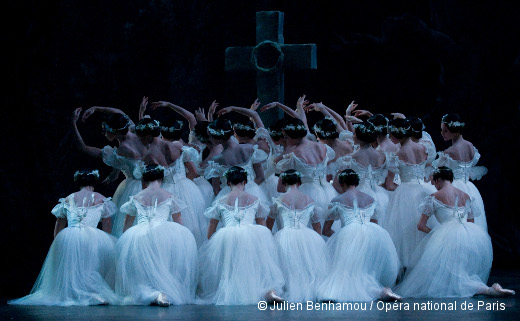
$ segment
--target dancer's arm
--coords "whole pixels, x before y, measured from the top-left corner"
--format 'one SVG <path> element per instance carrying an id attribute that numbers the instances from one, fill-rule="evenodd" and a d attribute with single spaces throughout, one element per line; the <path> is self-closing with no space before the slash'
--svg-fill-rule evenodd
<path id="1" fill-rule="evenodd" d="M 324 222 L 323 230 L 322 235 L 329 236 L 329 237 L 333 235 L 335 233 L 332 229 L 332 226 L 334 222 L 333 220 L 328 220 Z"/>
<path id="2" fill-rule="evenodd" d="M 273 225 L 274 227 L 275 219 L 269 216 L 268 216 L 265 222 L 266 227 L 270 230 L 272 231 Z"/>
<path id="3" fill-rule="evenodd" d="M 54 234 L 54 238 L 56 238 L 57 234 L 62 230 L 67 227 L 67 220 L 66 218 L 58 217 L 55 224 Z"/>
<path id="4" fill-rule="evenodd" d="M 146 108 L 148 104 L 148 97 L 144 96 L 140 105 L 138 119 L 139 121 L 144 118 L 144 114 L 146 110 Z"/>
<path id="5" fill-rule="evenodd" d="M 85 144 L 79 131 L 77 127 L 77 122 L 81 113 L 82 109 L 81 107 L 76 109 L 73 113 L 72 122 L 74 136 L 76 143 L 77 148 L 82 152 L 83 152 L 93 157 L 100 158 L 102 150 L 99 148 L 88 146 Z"/>
<path id="6" fill-rule="evenodd" d="M 160 101 L 158 102 L 153 102 L 151 105 L 151 109 L 155 109 L 159 107 L 167 107 L 173 110 L 178 113 L 183 117 L 188 120 L 190 130 L 193 130 L 197 122 L 196 118 L 195 118 L 194 114 L 179 106 L 165 101 Z"/>
<path id="7" fill-rule="evenodd" d="M 126 115 L 123 111 L 117 108 L 113 107 L 92 106 L 92 107 L 86 110 L 82 118 L 82 121 L 84 121 L 90 117 L 90 116 L 96 112 L 100 112 L 108 114 L 117 114 Z M 130 119 L 131 125 L 135 125 L 134 124 Z"/>
<path id="8" fill-rule="evenodd" d="M 220 178 L 218 177 L 215 177 L 211 178 L 211 181 L 215 197 L 220 191 Z"/>
<path id="9" fill-rule="evenodd" d="M 103 180 L 102 184 L 109 184 L 115 181 L 118 177 L 121 171 L 119 169 L 113 168 L 109 175 Z"/>
<path id="10" fill-rule="evenodd" d="M 218 104 L 215 99 L 211 104 L 208 110 L 208 116 L 207 118 L 210 122 L 214 120 L 214 116 L 216 109 L 217 108 L 219 104 Z"/>
<path id="11" fill-rule="evenodd" d="M 176 212 L 178 213 L 173 213 L 172 216 L 173 222 L 177 223 L 181 225 L 183 225 L 182 221 L 182 217 L 180 212 Z"/>
<path id="12" fill-rule="evenodd" d="M 123 232 L 124 232 L 132 226 L 134 222 L 136 217 L 135 216 L 127 215 L 126 215 L 124 223 Z"/>
<path id="13" fill-rule="evenodd" d="M 264 218 L 258 217 L 254 219 L 256 220 L 255 221 L 257 225 L 261 225 L 266 226 L 266 222 Z"/>
<path id="14" fill-rule="evenodd" d="M 219 220 L 215 219 L 211 219 L 208 227 L 207 238 L 210 239 L 212 235 L 216 232 L 217 226 L 219 222 Z"/>
<path id="15" fill-rule="evenodd" d="M 417 229 L 425 233 L 428 233 L 432 230 L 426 226 L 427 222 L 429 218 L 429 216 L 424 214 L 422 214 L 419 222 L 417 226 Z"/>
<path id="16" fill-rule="evenodd" d="M 111 218 L 109 217 L 107 218 L 103 218 L 101 222 L 102 224 L 102 230 L 105 232 L 110 234 L 112 231 L 112 225 Z"/>
<path id="17" fill-rule="evenodd" d="M 199 176 L 197 172 L 196 168 L 193 162 L 191 161 L 187 162 L 184 162 L 185 167 L 187 171 L 186 176 L 188 179 L 192 180 L 197 177 Z"/>
<path id="18" fill-rule="evenodd" d="M 229 106 L 220 110 L 217 114 L 218 115 L 220 116 L 226 113 L 232 112 L 236 112 L 246 116 L 250 118 L 253 122 L 255 124 L 256 128 L 263 128 L 265 127 L 259 115 L 256 111 L 242 107 L 233 106 Z"/>
<path id="19" fill-rule="evenodd" d="M 312 226 L 314 230 L 315 231 L 320 235 L 322 235 L 321 223 L 319 222 L 315 222 L 317 223 L 312 223 Z"/>
<path id="20" fill-rule="evenodd" d="M 254 168 L 256 178 L 254 180 L 256 184 L 260 185 L 265 180 L 263 168 L 261 163 L 253 163 L 253 170 Z"/>

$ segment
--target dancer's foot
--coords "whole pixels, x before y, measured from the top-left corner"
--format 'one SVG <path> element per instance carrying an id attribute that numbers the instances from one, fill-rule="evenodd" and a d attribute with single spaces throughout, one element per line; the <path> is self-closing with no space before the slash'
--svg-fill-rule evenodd
<path id="1" fill-rule="evenodd" d="M 402 297 L 394 293 L 391 289 L 387 287 L 386 289 L 385 287 L 381 295 L 380 300 L 385 301 L 396 301 L 394 300 L 401 301 L 402 299 Z"/>
<path id="2" fill-rule="evenodd" d="M 266 301 L 271 304 L 276 303 L 283 303 L 284 301 L 284 299 L 278 296 L 274 290 L 270 290 L 265 296 Z"/>
<path id="3" fill-rule="evenodd" d="M 109 302 L 100 296 L 97 295 L 92 297 L 93 304 L 91 305 L 108 305 L 109 303 Z"/>
<path id="4" fill-rule="evenodd" d="M 163 307 L 168 307 L 170 304 L 167 297 L 165 293 L 160 293 L 159 295 L 154 302 L 157 305 Z"/>
<path id="5" fill-rule="evenodd" d="M 506 289 L 502 288 L 501 284 L 495 283 L 489 288 L 488 293 L 488 295 L 493 296 L 510 296 L 515 295 L 515 291 L 514 290 Z"/>

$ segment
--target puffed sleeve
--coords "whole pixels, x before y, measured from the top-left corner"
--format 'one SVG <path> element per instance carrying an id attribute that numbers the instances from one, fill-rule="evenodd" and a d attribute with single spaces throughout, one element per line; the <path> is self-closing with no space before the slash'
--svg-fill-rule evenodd
<path id="1" fill-rule="evenodd" d="M 66 212 L 66 198 L 61 198 L 60 197 L 59 202 L 51 211 L 52 214 L 58 218 L 65 218 L 67 217 Z"/>
<path id="2" fill-rule="evenodd" d="M 449 165 L 448 164 L 448 159 L 444 152 L 437 152 L 438 158 L 432 162 L 432 165 L 436 168 Z"/>
<path id="3" fill-rule="evenodd" d="M 434 207 L 433 200 L 434 196 L 432 195 L 428 196 L 420 203 L 420 204 L 417 209 L 419 213 L 424 214 L 428 216 L 430 216 L 434 214 Z"/>
<path id="4" fill-rule="evenodd" d="M 474 149 L 475 153 L 472 162 L 473 167 L 471 168 L 469 177 L 473 180 L 480 180 L 483 176 L 487 174 L 488 171 L 486 167 L 482 166 L 475 166 L 479 160 L 480 159 L 480 155 L 477 149 L 475 147 Z"/>
<path id="5" fill-rule="evenodd" d="M 481 211 L 476 202 L 474 198 L 472 197 L 471 199 L 467 200 L 465 205 L 465 209 L 467 216 L 468 219 L 472 219 L 481 215 Z"/>
<path id="6" fill-rule="evenodd" d="M 105 164 L 114 168 L 121 169 L 123 164 L 122 163 L 120 157 L 118 156 L 116 152 L 116 148 L 110 146 L 106 146 L 102 149 L 101 156 L 102 154 L 102 159 Z"/>
<path id="7" fill-rule="evenodd" d="M 325 219 L 326 220 L 338 220 L 339 218 L 339 207 L 338 203 L 334 202 L 331 202 L 328 207 L 327 216 Z"/>
<path id="8" fill-rule="evenodd" d="M 351 168 L 351 164 L 352 158 L 349 154 L 344 156 L 340 157 L 333 162 L 327 165 L 327 174 L 335 175 L 339 172 L 345 169 L 350 168 Z"/>
<path id="9" fill-rule="evenodd" d="M 386 159 L 386 165 L 388 170 L 396 174 L 399 174 L 399 160 L 398 156 L 394 153 L 387 152 L 385 153 Z"/>
<path id="10" fill-rule="evenodd" d="M 204 215 L 204 216 L 210 219 L 215 219 L 221 221 L 221 208 L 219 205 L 220 200 L 216 200 L 205 210 Z"/>
<path id="11" fill-rule="evenodd" d="M 268 156 L 263 150 L 259 149 L 257 145 L 255 145 L 253 146 L 254 150 L 252 156 L 252 163 L 258 163 L 262 162 L 266 160 Z"/>
<path id="12" fill-rule="evenodd" d="M 137 209 L 135 205 L 133 200 L 133 196 L 130 196 L 130 197 L 129 201 L 128 201 L 121 206 L 120 211 L 121 212 L 127 215 L 134 216 L 138 215 L 137 214 Z"/>
<path id="13" fill-rule="evenodd" d="M 269 207 L 265 205 L 259 200 L 257 200 L 258 204 L 255 216 L 257 218 L 261 218 L 265 219 L 269 213 Z"/>
<path id="14" fill-rule="evenodd" d="M 216 177 L 221 177 L 225 171 L 225 167 L 221 165 L 214 161 L 209 161 L 207 164 L 206 168 L 204 170 L 204 176 L 206 179 L 210 179 Z"/>
<path id="15" fill-rule="evenodd" d="M 187 146 L 183 146 L 182 149 L 182 154 L 183 162 L 199 162 L 200 160 L 200 155 L 198 151 L 195 148 Z"/>
<path id="16" fill-rule="evenodd" d="M 347 141 L 354 145 L 353 137 L 353 133 L 351 131 L 347 130 L 344 130 L 339 133 L 339 138 L 337 138 L 341 141 Z"/>
<path id="17" fill-rule="evenodd" d="M 271 138 L 267 129 L 262 127 L 263 128 L 259 128 L 256 130 L 256 134 L 254 138 L 255 140 L 264 139 L 268 141 L 269 141 L 270 137 Z"/>
<path id="18" fill-rule="evenodd" d="M 117 207 L 114 202 L 113 202 L 111 197 L 110 197 L 103 199 L 103 212 L 101 216 L 101 218 L 107 218 L 113 216 L 117 211 Z"/>
<path id="19" fill-rule="evenodd" d="M 171 199 L 170 210 L 170 215 L 172 215 L 176 213 L 181 213 L 182 216 L 182 214 L 188 207 L 185 202 L 178 198 L 172 195 Z"/>
<path id="20" fill-rule="evenodd" d="M 295 169 L 295 156 L 293 152 L 283 155 L 283 157 L 276 165 L 276 167 L 277 171 L 282 172 L 291 169 Z"/>
<path id="21" fill-rule="evenodd" d="M 279 199 L 279 197 L 272 197 L 272 202 L 270 208 L 269 214 L 268 216 L 274 219 L 278 216 L 279 209 L 278 205 Z"/>
<path id="22" fill-rule="evenodd" d="M 423 136 L 418 142 L 426 148 L 427 156 L 427 162 L 428 164 L 432 163 L 435 159 L 437 155 L 436 148 L 432 140 L 430 135 L 426 132 L 424 131 L 422 132 Z"/>
<path id="23" fill-rule="evenodd" d="M 330 147 L 331 146 L 325 145 L 326 149 L 326 153 L 327 161 L 331 160 L 335 158 L 335 154 L 334 150 Z"/>
<path id="24" fill-rule="evenodd" d="M 317 223 L 321 221 L 323 216 L 324 216 L 324 209 L 318 204 L 316 203 L 315 202 L 311 208 L 312 212 L 311 218 L 310 216 L 311 223 Z"/>
<path id="25" fill-rule="evenodd" d="M 379 218 L 377 209 L 378 209 L 377 205 L 377 201 L 374 201 L 372 205 L 370 206 L 373 208 L 373 212 L 370 218 L 370 219 L 374 220 L 378 220 Z"/>

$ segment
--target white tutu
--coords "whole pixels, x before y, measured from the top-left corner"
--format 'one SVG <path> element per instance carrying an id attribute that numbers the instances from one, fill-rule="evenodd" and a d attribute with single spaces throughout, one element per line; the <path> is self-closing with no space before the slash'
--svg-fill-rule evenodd
<path id="1" fill-rule="evenodd" d="M 484 231 L 488 230 L 487 226 L 487 222 L 483 200 L 481 195 L 479 191 L 475 185 L 470 181 L 465 181 L 462 179 L 455 179 L 452 184 L 455 187 L 461 190 L 469 195 L 473 201 L 473 206 L 476 207 L 481 215 L 475 217 L 475 224 L 481 227 Z"/>
<path id="2" fill-rule="evenodd" d="M 80 208 L 80 212 L 70 203 L 71 197 L 62 200 L 52 211 L 55 216 L 63 218 L 67 217 L 69 226 L 58 233 L 51 246 L 36 282 L 30 294 L 19 299 L 9 301 L 9 304 L 32 305 L 57 305 L 61 306 L 82 305 L 93 305 L 105 303 L 115 304 L 118 302 L 117 297 L 113 291 L 115 263 L 114 258 L 114 246 L 115 238 L 108 234 L 96 228 L 101 217 L 106 218 L 115 212 L 115 206 L 109 199 L 105 199 L 104 203 L 96 206 Z"/>
<path id="3" fill-rule="evenodd" d="M 215 196 L 214 193 L 212 185 L 205 178 L 201 176 L 194 178 L 193 181 L 198 187 L 203 196 L 205 202 L 204 203 L 204 209 L 205 209 L 210 206 L 213 201 Z"/>
<path id="4" fill-rule="evenodd" d="M 186 304 L 194 302 L 198 270 L 197 269 L 197 248 L 195 240 L 191 232 L 185 227 L 174 222 L 167 222 L 167 217 L 174 213 L 184 211 L 178 206 L 179 202 L 172 197 L 162 203 L 154 210 L 141 204 L 132 198 L 120 210 L 130 215 L 137 215 L 138 224 L 128 229 L 119 239 L 116 244 L 116 293 L 121 296 L 124 304 L 148 305 L 154 301 L 161 292 L 166 294 L 172 304 Z"/>
<path id="5" fill-rule="evenodd" d="M 418 247 L 411 262 L 410 269 L 406 272 L 403 282 L 395 288 L 395 292 L 405 297 L 430 297 L 434 298 L 451 297 L 467 297 L 472 296 L 487 288 L 486 284 L 491 268 L 493 255 L 490 237 L 483 229 L 473 223 L 466 222 L 466 216 L 469 206 L 459 208 L 457 214 L 453 215 L 455 210 L 451 207 L 445 205 L 436 200 L 432 200 L 433 196 L 425 201 L 431 210 L 430 215 L 434 212 L 441 224 L 433 229 L 422 241 Z M 459 221 L 458 215 L 462 216 Z"/>
<path id="6" fill-rule="evenodd" d="M 234 208 L 224 204 L 217 199 L 212 206 L 204 213 L 210 218 L 214 218 L 223 221 L 225 226 L 219 229 L 199 250 L 199 265 L 204 268 L 200 269 L 198 293 L 201 303 L 223 305 L 239 305 L 256 304 L 263 299 L 267 292 L 274 289 L 280 295 L 284 282 L 283 276 L 279 266 L 279 262 L 276 247 L 271 233 L 266 227 L 254 224 L 255 216 L 265 215 L 267 211 L 258 201 L 246 207 Z"/>
<path id="7" fill-rule="evenodd" d="M 328 240 L 327 245 L 332 257 L 331 271 L 319 288 L 319 300 L 329 300 L 339 302 L 348 302 L 371 301 L 380 298 L 384 288 L 393 286 L 397 277 L 399 266 L 399 261 L 396 250 L 387 232 L 379 226 L 369 221 L 376 206 L 375 201 L 371 206 L 365 209 L 359 209 L 360 214 L 355 214 L 355 209 L 347 207 L 338 203 L 332 203 L 331 213 L 342 220 L 346 225 Z"/>

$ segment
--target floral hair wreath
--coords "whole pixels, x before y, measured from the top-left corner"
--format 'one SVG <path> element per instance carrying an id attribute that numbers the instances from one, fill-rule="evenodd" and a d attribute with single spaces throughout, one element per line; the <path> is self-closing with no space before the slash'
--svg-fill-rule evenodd
<path id="1" fill-rule="evenodd" d="M 135 130 L 138 131 L 142 131 L 148 129 L 152 130 L 158 128 L 160 128 L 160 124 L 159 121 L 155 120 L 152 120 L 152 122 L 145 124 L 140 124 L 135 127 Z"/>
<path id="2" fill-rule="evenodd" d="M 247 173 L 242 167 L 236 166 L 234 166 L 225 171 L 223 175 L 226 179 L 230 176 L 229 175 L 235 172 L 237 172 L 241 174 L 247 175 Z M 237 169 L 238 168 L 240 169 Z"/>
<path id="3" fill-rule="evenodd" d="M 463 122 L 455 121 L 447 122 L 446 119 L 448 115 L 449 114 L 447 114 L 443 116 L 441 121 L 445 124 L 450 128 L 463 128 L 465 127 L 465 123 Z"/>
<path id="4" fill-rule="evenodd" d="M 249 131 L 255 131 L 255 128 L 251 127 L 251 126 L 240 123 L 235 123 L 234 126 L 235 129 Z"/>
<path id="5" fill-rule="evenodd" d="M 288 176 L 291 175 L 295 175 L 301 180 L 303 177 L 302 173 L 298 171 L 296 171 L 292 173 L 282 172 L 279 177 L 282 181 L 284 179 Z"/>
<path id="6" fill-rule="evenodd" d="M 291 131 L 295 131 L 306 130 L 305 126 L 301 124 L 296 125 L 292 124 L 288 124 L 290 125 L 285 125 L 282 129 L 283 131 L 287 131 L 287 130 Z"/>
<path id="7" fill-rule="evenodd" d="M 100 177 L 99 172 L 97 169 L 89 172 L 81 171 L 81 173 L 78 169 L 74 174 L 74 180 L 77 180 L 80 176 L 84 175 L 87 176 L 92 175 L 98 178 Z"/>
<path id="8" fill-rule="evenodd" d="M 282 131 L 273 130 L 269 129 L 269 135 L 272 136 L 283 136 L 283 135 Z"/>
<path id="9" fill-rule="evenodd" d="M 391 131 L 389 132 L 397 133 L 406 134 L 410 131 L 411 127 L 412 126 L 404 127 L 397 127 L 393 125 L 391 125 L 387 128 Z"/>
<path id="10" fill-rule="evenodd" d="M 106 122 L 102 122 L 102 127 L 104 131 L 114 134 L 127 128 L 130 126 L 130 121 L 129 117 L 125 114 L 123 114 L 124 118 L 128 121 L 127 122 L 123 127 L 119 128 L 116 129 L 109 126 Z"/>
<path id="11" fill-rule="evenodd" d="M 178 131 L 182 129 L 184 124 L 182 121 L 177 120 L 176 123 L 177 126 L 173 125 L 175 126 L 168 127 L 164 126 L 160 126 L 160 130 L 163 132 L 168 132 L 172 133 L 176 131 Z"/>
<path id="12" fill-rule="evenodd" d="M 434 171 L 433 172 L 434 175 L 440 174 L 442 172 L 453 172 L 450 168 L 442 166 L 443 167 L 436 167 Z"/>
<path id="13" fill-rule="evenodd" d="M 348 172 L 342 171 L 338 176 L 338 178 L 343 177 L 355 177 L 359 178 L 359 176 L 356 172 L 352 171 L 353 172 Z"/>
<path id="14" fill-rule="evenodd" d="M 324 137 L 329 137 L 334 135 L 338 132 L 336 130 L 330 131 L 325 131 L 318 126 L 318 123 L 317 123 L 313 126 L 313 130 L 317 133 Z M 323 119 L 326 119 L 330 121 L 336 126 L 337 126 L 337 122 L 333 119 L 330 117 L 326 117 Z"/>
<path id="15" fill-rule="evenodd" d="M 356 123 L 358 124 L 354 124 L 353 126 L 355 130 L 358 130 L 363 133 L 370 133 L 372 132 L 371 128 L 370 128 L 363 123 Z"/>

